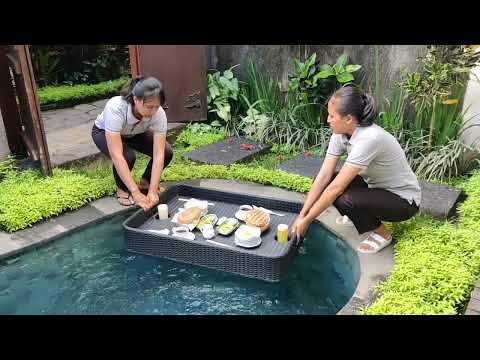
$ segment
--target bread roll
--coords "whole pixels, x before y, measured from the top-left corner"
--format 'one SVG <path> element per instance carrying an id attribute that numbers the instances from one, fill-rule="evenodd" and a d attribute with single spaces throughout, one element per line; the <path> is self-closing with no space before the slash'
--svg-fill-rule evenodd
<path id="1" fill-rule="evenodd" d="M 185 210 L 179 214 L 177 219 L 179 224 L 191 224 L 199 220 L 202 214 L 202 212 L 200 208 L 196 207 L 192 207 Z"/>

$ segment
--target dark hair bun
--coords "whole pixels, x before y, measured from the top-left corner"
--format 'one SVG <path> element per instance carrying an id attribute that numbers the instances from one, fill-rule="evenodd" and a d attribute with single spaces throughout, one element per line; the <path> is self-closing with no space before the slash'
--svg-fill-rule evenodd
<path id="1" fill-rule="evenodd" d="M 369 94 L 365 93 L 362 97 L 364 104 L 362 115 L 360 120 L 359 118 L 359 126 L 368 126 L 372 124 L 375 120 L 378 115 L 377 109 L 374 98 Z"/>
<path id="2" fill-rule="evenodd" d="M 378 114 L 374 98 L 369 93 L 364 93 L 356 86 L 352 84 L 352 85 L 345 86 L 337 90 L 330 98 L 335 100 L 336 109 L 339 114 L 343 116 L 352 115 L 358 120 L 358 126 L 370 126 L 375 120 Z"/>

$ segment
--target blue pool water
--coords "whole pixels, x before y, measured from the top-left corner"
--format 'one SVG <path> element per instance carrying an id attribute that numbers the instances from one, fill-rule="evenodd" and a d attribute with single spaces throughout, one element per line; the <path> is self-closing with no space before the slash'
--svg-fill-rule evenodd
<path id="1" fill-rule="evenodd" d="M 123 230 L 122 223 L 126 216 L 118 216 L 108 221 L 71 234 L 49 245 L 27 253 L 0 265 L 0 314 L 334 314 L 343 307 L 353 294 L 359 278 L 359 268 L 358 261 L 352 249 L 318 224 L 312 224 L 300 254 L 294 261 L 286 279 L 278 283 L 271 283 L 162 259 L 129 253 L 123 250 Z"/>

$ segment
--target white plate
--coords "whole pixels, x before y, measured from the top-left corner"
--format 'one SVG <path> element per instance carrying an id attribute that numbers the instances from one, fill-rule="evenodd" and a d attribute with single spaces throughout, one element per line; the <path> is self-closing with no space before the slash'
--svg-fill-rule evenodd
<path id="1" fill-rule="evenodd" d="M 238 210 L 235 214 L 235 216 L 238 220 L 243 221 L 245 221 L 245 219 L 247 211 L 242 210 Z"/>
<path id="2" fill-rule="evenodd" d="M 254 239 L 247 242 L 238 240 L 236 238 L 234 241 L 235 245 L 245 248 L 252 248 L 256 247 L 260 245 L 262 241 L 261 237 Z"/>

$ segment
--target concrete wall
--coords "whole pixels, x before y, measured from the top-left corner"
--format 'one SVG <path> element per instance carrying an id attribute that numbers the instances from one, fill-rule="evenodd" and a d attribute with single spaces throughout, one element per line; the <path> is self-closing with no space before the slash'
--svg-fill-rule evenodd
<path id="1" fill-rule="evenodd" d="M 480 79 L 480 66 L 478 66 L 472 70 L 472 74 L 468 83 L 463 103 L 463 110 L 465 113 L 464 118 L 466 129 L 463 134 L 463 142 L 480 152 L 480 84 L 475 75 Z M 467 128 L 472 125 L 475 127 Z"/>
<path id="2" fill-rule="evenodd" d="M 0 110 L 0 159 L 4 158 L 5 157 L 10 154 L 10 152 L 5 132 L 5 130 L 2 115 Z"/>
<path id="3" fill-rule="evenodd" d="M 364 77 L 364 88 L 373 92 L 375 88 L 374 54 L 376 46 L 372 45 L 216 45 L 210 60 L 210 66 L 223 70 L 236 64 L 246 64 L 251 58 L 257 64 L 260 69 L 281 82 L 285 86 L 288 79 L 288 75 L 292 73 L 294 64 L 293 59 L 298 58 L 303 60 L 314 52 L 318 53 L 317 58 L 320 62 L 333 64 L 339 56 L 345 53 L 349 55 L 350 62 L 362 65 Z M 426 53 L 426 45 L 378 45 L 382 91 L 387 97 L 395 81 L 400 80 L 400 72 L 405 69 L 413 70 L 417 68 L 416 58 Z M 243 77 L 242 69 L 240 67 L 235 70 L 238 76 Z"/>

